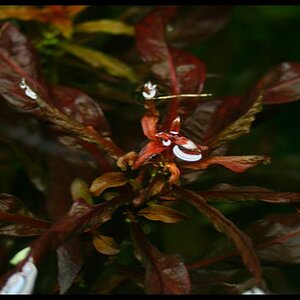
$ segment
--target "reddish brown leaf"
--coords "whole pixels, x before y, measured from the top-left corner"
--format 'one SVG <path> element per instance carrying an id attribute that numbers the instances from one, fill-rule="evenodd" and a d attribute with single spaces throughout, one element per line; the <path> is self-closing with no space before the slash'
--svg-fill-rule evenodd
<path id="1" fill-rule="evenodd" d="M 99 177 L 95 179 L 92 183 L 90 187 L 90 192 L 96 196 L 98 196 L 106 189 L 112 187 L 117 187 L 125 185 L 128 181 L 128 180 L 123 172 L 109 172 L 111 173 L 106 173 Z"/>
<path id="2" fill-rule="evenodd" d="M 26 207 L 17 197 L 7 194 L 2 193 L 0 196 L 0 235 L 19 236 L 32 236 L 39 235 L 45 231 L 50 225 L 48 222 L 37 219 Z"/>
<path id="3" fill-rule="evenodd" d="M 115 255 L 120 252 L 120 248 L 119 247 L 116 243 L 113 238 L 108 236 L 102 235 L 100 233 L 96 233 L 93 238 L 93 244 L 97 251 L 105 255 Z"/>
<path id="4" fill-rule="evenodd" d="M 156 125 L 158 121 L 158 118 L 154 116 L 150 115 L 144 115 L 141 121 L 143 132 L 145 136 L 152 140 L 155 140 L 156 138 L 155 133 L 156 135 Z"/>
<path id="5" fill-rule="evenodd" d="M 28 111 L 36 113 L 37 115 L 41 115 L 36 101 L 30 97 L 26 95 L 24 90 L 20 86 L 22 77 L 34 92 L 46 99 L 48 98 L 47 91 L 43 85 L 37 80 L 41 78 L 37 70 L 38 64 L 36 59 L 36 55 L 30 43 L 24 35 L 20 33 L 16 27 L 8 23 L 4 23 L 0 29 L 0 93 L 13 108 L 22 111 L 28 112 Z"/>
<path id="6" fill-rule="evenodd" d="M 84 200 L 78 200 L 74 202 L 68 214 L 63 218 L 55 223 L 30 245 L 31 249 L 27 257 L 16 266 L 9 274 L 11 274 L 19 270 L 22 265 L 26 262 L 29 256 L 33 259 L 35 265 L 38 265 L 48 252 L 56 249 L 60 247 L 71 237 L 77 236 L 83 232 L 101 225 L 103 223 L 108 221 L 111 217 L 115 209 L 131 200 L 131 194 L 122 194 L 122 196 L 118 196 L 111 200 L 102 204 L 91 206 L 87 204 Z M 7 277 L 9 275 L 5 275 L 2 279 Z"/>
<path id="7" fill-rule="evenodd" d="M 166 26 L 174 13 L 171 8 L 166 8 L 164 9 L 158 9 L 148 15 L 139 23 L 135 26 L 136 34 L 136 42 L 137 48 L 143 60 L 149 64 L 153 73 L 159 80 L 164 82 L 170 89 L 172 94 L 189 93 L 197 93 L 202 91 L 205 79 L 206 69 L 205 65 L 197 58 L 192 55 L 178 49 L 169 47 L 166 40 Z M 165 126 L 167 128 L 169 128 L 172 122 L 177 116 L 180 100 L 176 98 L 170 102 L 169 112 Z M 164 15 L 168 13 L 168 17 Z"/>
<path id="8" fill-rule="evenodd" d="M 214 6 L 206 5 L 201 5 L 197 6 L 194 6 L 182 8 L 179 10 L 175 20 L 171 25 L 172 30 L 168 34 L 168 40 L 174 45 L 180 47 L 185 47 L 206 40 L 218 32 L 223 29 L 227 22 L 232 7 L 228 5 L 226 6 L 212 5 Z"/>
<path id="9" fill-rule="evenodd" d="M 18 28 L 11 23 L 3 23 L 0 29 L 0 48 L 2 53 L 9 57 L 35 81 L 40 81 L 43 79 L 42 76 L 40 67 L 41 67 L 35 50 L 33 44 L 29 41 L 27 37 L 20 32 Z"/>
<path id="10" fill-rule="evenodd" d="M 93 99 L 86 94 L 79 90 L 74 88 L 63 86 L 55 86 L 50 89 L 52 102 L 60 111 L 69 116 L 70 116 L 81 124 L 93 126 L 97 131 L 97 132 L 103 136 L 110 136 L 111 132 L 109 127 L 106 121 L 101 108 Z"/>
<path id="11" fill-rule="evenodd" d="M 181 213 L 171 208 L 164 205 L 156 204 L 152 204 L 147 207 L 139 211 L 137 215 L 142 216 L 150 220 L 156 221 L 160 221 L 166 223 L 176 223 L 187 219 L 187 217 Z"/>
<path id="12" fill-rule="evenodd" d="M 136 248 L 142 257 L 138 257 L 142 262 L 146 270 L 145 279 L 145 288 L 147 294 L 189 294 L 191 290 L 189 275 L 185 265 L 176 256 L 163 254 L 155 247 L 147 241 L 141 229 L 136 223 L 132 222 L 131 225 L 131 230 L 135 245 Z"/>
<path id="13" fill-rule="evenodd" d="M 263 162 L 264 163 L 270 163 L 270 159 L 268 156 L 250 155 L 246 155 L 244 156 L 217 156 L 202 160 L 198 162 L 181 164 L 181 167 L 186 168 L 198 170 L 202 170 L 213 164 L 219 164 L 233 171 L 238 173 L 243 172 L 250 168 L 255 166 L 259 163 Z"/>
<path id="14" fill-rule="evenodd" d="M 255 186 L 239 186 L 239 187 L 227 184 L 220 184 L 207 191 L 200 191 L 196 193 L 203 197 L 207 201 L 224 201 L 228 202 L 235 201 L 261 201 L 273 203 L 296 203 L 300 202 L 300 193 L 294 192 L 275 192 L 266 188 L 259 187 Z"/>
<path id="15" fill-rule="evenodd" d="M 141 149 L 141 150 L 138 158 L 133 165 L 132 169 L 136 169 L 142 165 L 146 160 L 155 155 L 160 153 L 166 149 L 166 147 L 161 144 L 163 143 L 156 141 L 152 141 L 148 143 L 147 144 L 144 148 Z"/>
<path id="16" fill-rule="evenodd" d="M 255 247 L 258 255 L 262 261 L 275 263 L 296 264 L 300 264 L 300 216 L 296 213 L 292 213 L 290 214 L 273 214 L 261 219 L 248 227 L 245 231 L 252 239 L 255 244 Z"/>
<path id="17" fill-rule="evenodd" d="M 215 208 L 206 203 L 206 201 L 202 197 L 191 191 L 182 188 L 178 186 L 174 185 L 173 188 L 175 194 L 184 199 L 194 206 L 202 213 L 207 217 L 217 230 L 223 232 L 232 240 L 239 251 L 243 259 L 244 264 L 245 264 L 250 272 L 254 274 L 258 284 L 261 280 L 261 270 L 259 261 L 253 249 L 253 246 L 251 240 L 247 235 L 240 231 L 237 227 L 220 212 Z"/>
<path id="18" fill-rule="evenodd" d="M 81 268 L 84 262 L 82 251 L 82 246 L 77 236 L 68 240 L 60 247 L 56 250 L 57 254 L 58 262 L 58 281 L 60 294 L 65 294 L 71 286 L 74 280 Z"/>
<path id="19" fill-rule="evenodd" d="M 285 62 L 275 66 L 271 69 L 262 77 L 253 90 L 252 93 L 257 93 L 261 90 L 263 90 L 263 100 L 264 104 L 276 104 L 292 102 L 300 99 L 300 63 Z"/>

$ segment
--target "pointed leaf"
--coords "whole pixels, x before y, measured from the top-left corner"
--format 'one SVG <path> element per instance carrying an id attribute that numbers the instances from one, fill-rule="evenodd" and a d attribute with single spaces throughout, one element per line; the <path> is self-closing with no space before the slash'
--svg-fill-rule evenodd
<path id="1" fill-rule="evenodd" d="M 244 156 L 217 156 L 202 160 L 198 162 L 181 164 L 181 167 L 190 169 L 201 170 L 205 169 L 209 166 L 213 164 L 219 164 L 224 166 L 232 171 L 239 173 L 243 172 L 250 168 L 255 166 L 259 163 L 264 162 L 262 163 L 269 164 L 271 159 L 267 156 L 257 155 L 246 155 Z"/>
<path id="2" fill-rule="evenodd" d="M 254 274 L 258 284 L 261 280 L 261 270 L 259 261 L 253 249 L 253 246 L 251 240 L 247 235 L 242 232 L 228 219 L 220 212 L 215 208 L 211 206 L 205 202 L 204 198 L 191 191 L 182 188 L 178 186 L 173 186 L 174 193 L 187 201 L 207 217 L 217 230 L 223 232 L 232 240 L 239 251 L 243 259 L 244 264 L 245 264 L 250 272 Z"/>
<path id="3" fill-rule="evenodd" d="M 37 53 L 33 45 L 26 36 L 22 34 L 16 26 L 11 23 L 3 23 L 0 29 L 0 49 L 2 53 L 6 54 L 6 56 L 11 58 L 11 60 L 28 74 L 33 80 L 38 81 L 42 81 L 42 75 L 40 69 L 41 66 L 38 59 Z M 0 9 L 0 16 L 2 12 L 3 14 L 3 9 Z"/>
<path id="4" fill-rule="evenodd" d="M 156 129 L 156 125 L 158 121 L 158 118 L 154 116 L 150 115 L 144 115 L 142 118 L 141 122 L 144 135 L 150 139 L 153 140 L 157 139 L 156 138 L 155 134 L 157 133 Z"/>
<path id="5" fill-rule="evenodd" d="M 239 106 L 236 110 L 236 115 L 233 111 L 229 111 L 227 106 L 225 112 L 228 115 L 229 112 L 231 119 L 235 114 L 236 116 L 241 115 L 237 119 L 233 119 L 229 125 L 223 129 L 224 121 L 220 125 L 216 124 L 216 127 L 211 129 L 209 135 L 205 136 L 204 140 L 206 141 L 205 145 L 207 145 L 211 148 L 217 148 L 229 142 L 230 141 L 235 139 L 246 133 L 250 132 L 251 123 L 255 120 L 255 116 L 258 112 L 262 111 L 263 103 L 262 105 L 263 98 L 260 94 L 253 103 L 251 107 L 244 114 L 240 115 L 241 111 L 246 103 Z M 223 108 L 224 107 L 220 107 L 218 111 L 214 114 L 219 115 Z M 218 131 L 222 125 L 222 131 Z M 252 99 L 250 96 L 248 99 Z M 249 102 L 249 100 L 246 101 Z"/>
<path id="6" fill-rule="evenodd" d="M 127 35 L 132 36 L 134 35 L 134 31 L 133 27 L 124 23 L 120 21 L 113 20 L 107 19 L 100 19 L 102 20 L 89 21 L 77 24 L 75 27 L 75 31 L 81 32 L 92 33 L 100 32 L 104 33 L 113 34 L 120 35 L 118 34 L 123 34 Z"/>
<path id="7" fill-rule="evenodd" d="M 80 198 L 85 200 L 88 204 L 93 204 L 93 200 L 90 194 L 89 188 L 86 182 L 83 180 L 79 178 L 77 178 L 72 182 L 71 187 L 71 193 L 73 200 L 76 200 Z"/>
<path id="8" fill-rule="evenodd" d="M 153 156 L 160 153 L 165 150 L 166 150 L 166 147 L 161 144 L 163 143 L 156 141 L 152 141 L 148 143 L 147 143 L 145 147 L 141 149 L 140 153 L 138 158 L 133 165 L 132 169 L 136 169 L 139 167 L 144 164 L 144 162 Z"/>
<path id="9" fill-rule="evenodd" d="M 160 221 L 166 223 L 176 223 L 187 219 L 187 217 L 181 213 L 171 208 L 164 205 L 156 204 L 152 204 L 147 207 L 139 211 L 137 215 L 142 216 L 150 220 L 156 221 Z"/>
<path id="10" fill-rule="evenodd" d="M 56 250 L 57 254 L 58 262 L 58 278 L 59 290 L 60 294 L 65 294 L 71 286 L 74 280 L 81 268 L 84 262 L 80 240 L 76 237 L 68 240 L 60 247 Z"/>
<path id="11" fill-rule="evenodd" d="M 224 201 L 228 202 L 239 201 L 261 201 L 273 203 L 296 203 L 300 202 L 300 193 L 294 192 L 275 192 L 269 189 L 255 186 L 235 186 L 228 184 L 223 183 L 215 186 L 207 191 L 201 191 L 196 193 L 203 197 L 207 201 Z"/>
<path id="12" fill-rule="evenodd" d="M 131 68 L 116 58 L 113 57 L 100 51 L 89 48 L 68 43 L 68 44 L 61 45 L 63 49 L 94 67 L 103 69 L 113 76 L 125 77 L 132 82 L 136 82 L 137 80 L 136 76 Z"/>
<path id="13" fill-rule="evenodd" d="M 78 89 L 64 86 L 55 86 L 50 89 L 52 102 L 60 111 L 76 120 L 78 122 L 82 124 L 92 126 L 103 136 L 111 136 L 111 131 L 105 118 L 102 110 L 98 103 L 89 96 Z"/>
<path id="14" fill-rule="evenodd" d="M 120 252 L 120 248 L 119 247 L 116 243 L 113 238 L 108 236 L 102 235 L 100 233 L 96 233 L 93 238 L 93 244 L 97 251 L 105 255 L 115 255 Z"/>
<path id="15" fill-rule="evenodd" d="M 38 115 L 41 115 L 40 110 L 34 98 L 38 95 L 46 99 L 48 98 L 47 90 L 40 80 L 40 75 L 38 72 L 38 64 L 34 50 L 32 46 L 26 37 L 18 31 L 18 29 L 9 23 L 4 23 L 0 29 L 0 93 L 13 108 L 20 111 L 33 112 Z M 23 79 L 29 88 L 25 90 L 21 87 Z M 29 91 L 32 94 L 28 94 Z"/>
<path id="16" fill-rule="evenodd" d="M 109 172 L 111 173 L 106 173 L 99 177 L 94 180 L 91 185 L 90 190 L 90 191 L 93 195 L 98 196 L 106 189 L 112 187 L 117 187 L 125 185 L 128 181 L 128 180 L 123 172 Z"/>
<path id="17" fill-rule="evenodd" d="M 263 92 L 263 100 L 264 104 L 276 104 L 292 102 L 300 99 L 300 63 L 285 62 L 280 64 L 279 64 L 269 70 L 260 80 L 255 87 L 252 92 L 257 94 L 262 88 Z"/>
<path id="18" fill-rule="evenodd" d="M 282 263 L 287 264 L 299 264 L 300 260 L 300 219 L 298 213 L 292 213 L 290 214 L 273 214 L 261 219 L 250 226 L 245 230 L 249 236 L 251 236 L 256 246 L 257 252 L 261 260 L 270 263 L 270 262 L 278 264 Z"/>
<path id="19" fill-rule="evenodd" d="M 7 194 L 0 193 L 0 235 L 19 236 L 32 236 L 39 235 L 45 231 L 50 225 L 48 222 L 37 219 L 28 209 L 17 197 Z"/>
<path id="20" fill-rule="evenodd" d="M 138 224 L 131 222 L 131 230 L 135 245 L 141 254 L 141 260 L 146 270 L 145 279 L 145 288 L 147 294 L 190 294 L 191 289 L 188 271 L 183 263 L 176 256 L 163 254 L 158 249 L 148 242 Z"/>

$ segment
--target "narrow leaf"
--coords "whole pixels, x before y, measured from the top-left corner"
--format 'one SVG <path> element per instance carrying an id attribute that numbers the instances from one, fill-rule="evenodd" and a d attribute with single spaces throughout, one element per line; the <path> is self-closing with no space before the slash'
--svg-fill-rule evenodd
<path id="1" fill-rule="evenodd" d="M 115 58 L 98 50 L 93 49 L 68 43 L 61 46 L 64 50 L 81 59 L 92 66 L 96 68 L 102 68 L 110 74 L 114 76 L 124 77 L 132 82 L 136 82 L 137 80 L 136 76 L 131 68 L 122 62 Z"/>
<path id="2" fill-rule="evenodd" d="M 253 249 L 253 246 L 251 240 L 247 235 L 240 231 L 237 227 L 220 212 L 215 208 L 206 203 L 204 199 L 200 196 L 193 192 L 174 185 L 173 187 L 175 194 L 184 199 L 194 206 L 202 213 L 207 217 L 217 230 L 223 232 L 232 240 L 239 251 L 243 259 L 244 264 L 245 264 L 250 272 L 254 274 L 258 284 L 261 280 L 261 270 L 259 261 Z"/>
<path id="3" fill-rule="evenodd" d="M 132 167 L 134 169 L 136 169 L 145 163 L 145 161 L 146 161 L 153 156 L 158 154 L 166 150 L 166 147 L 161 144 L 163 143 L 156 141 L 152 141 L 148 143 L 147 143 L 145 147 L 142 148 L 137 159 L 134 163 Z"/>
<path id="4" fill-rule="evenodd" d="M 79 32 L 92 33 L 100 32 L 102 33 L 115 34 L 117 35 L 122 34 L 132 36 L 134 35 L 134 31 L 133 27 L 124 23 L 120 21 L 113 20 L 107 19 L 103 19 L 101 20 L 89 21 L 77 24 L 74 30 Z"/>
<path id="5" fill-rule="evenodd" d="M 98 196 L 106 189 L 112 187 L 117 187 L 125 185 L 128 181 L 128 180 L 123 172 L 109 172 L 111 173 L 106 173 L 99 177 L 95 179 L 92 183 L 90 187 L 90 191 L 93 195 Z"/>
<path id="6" fill-rule="evenodd" d="M 93 240 L 93 244 L 97 251 L 105 255 L 115 255 L 120 252 L 120 248 L 119 247 L 116 243 L 113 238 L 108 236 L 102 235 L 99 233 L 98 233 L 94 235 Z"/>
<path id="7" fill-rule="evenodd" d="M 296 203 L 300 202 L 300 193 L 294 192 L 275 192 L 269 189 L 255 186 L 235 186 L 228 184 L 223 183 L 215 186 L 207 191 L 200 191 L 196 193 L 203 197 L 207 201 L 224 201 L 228 202 L 241 201 L 262 201 L 272 203 Z"/>
<path id="8" fill-rule="evenodd" d="M 141 254 L 141 260 L 146 270 L 145 279 L 145 288 L 147 294 L 189 294 L 191 290 L 189 275 L 185 265 L 176 256 L 163 254 L 156 248 L 146 240 L 144 234 L 137 223 L 131 222 L 131 230 L 135 245 Z"/>
<path id="9" fill-rule="evenodd" d="M 214 136 L 212 134 L 210 138 L 206 137 L 206 144 L 211 148 L 217 148 L 229 142 L 230 141 L 235 139 L 246 133 L 250 132 L 251 123 L 255 120 L 255 116 L 258 112 L 262 111 L 263 103 L 263 96 L 259 95 L 252 105 L 248 111 L 228 125 L 225 129 Z"/>
<path id="10" fill-rule="evenodd" d="M 144 115 L 142 118 L 141 123 L 144 135 L 150 139 L 155 140 L 156 138 L 155 133 L 156 135 L 156 127 L 158 120 L 158 118 L 154 116 L 150 115 Z"/>
<path id="11" fill-rule="evenodd" d="M 259 163 L 264 162 L 262 163 L 269 164 L 271 159 L 267 156 L 257 155 L 246 155 L 244 156 L 217 156 L 202 160 L 198 162 L 181 164 L 181 167 L 191 169 L 198 170 L 202 170 L 213 164 L 219 164 L 224 166 L 232 171 L 239 173 L 243 172 L 250 168 L 255 166 Z"/>
<path id="12" fill-rule="evenodd" d="M 37 219 L 21 201 L 17 197 L 7 194 L 2 193 L 0 196 L 0 235 L 19 236 L 32 236 L 39 235 L 45 231 L 50 225 L 48 222 Z"/>
<path id="13" fill-rule="evenodd" d="M 187 219 L 187 217 L 183 214 L 171 208 L 164 205 L 156 204 L 152 204 L 147 207 L 141 210 L 137 213 L 138 216 L 142 216 L 150 220 L 156 221 L 160 221 L 166 223 L 176 223 Z"/>

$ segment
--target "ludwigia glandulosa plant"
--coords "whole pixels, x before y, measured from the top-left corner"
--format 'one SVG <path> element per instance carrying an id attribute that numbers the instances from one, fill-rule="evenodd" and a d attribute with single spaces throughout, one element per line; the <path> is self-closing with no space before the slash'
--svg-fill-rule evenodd
<path id="1" fill-rule="evenodd" d="M 276 243 L 285 246 L 285 241 L 297 235 L 298 222 L 295 213 L 275 219 L 266 218 L 263 224 L 254 224 L 252 229 L 267 232 L 277 221 L 283 230 L 256 245 L 249 236 L 242 231 L 213 205 L 213 201 L 262 201 L 274 203 L 291 203 L 299 201 L 299 193 L 279 192 L 256 186 L 235 186 L 218 182 L 208 190 L 188 189 L 186 184 L 193 182 L 214 167 L 224 167 L 235 173 L 241 173 L 259 164 L 268 165 L 271 160 L 266 153 L 233 156 L 226 153 L 228 143 L 249 132 L 256 115 L 263 110 L 263 106 L 294 101 L 299 99 L 300 64 L 286 62 L 273 67 L 245 96 L 230 96 L 216 97 L 205 90 L 206 64 L 197 57 L 168 43 L 167 30 L 176 17 L 176 7 L 166 7 L 152 10 L 140 21 L 135 24 L 136 49 L 148 72 L 148 79 L 141 83 L 140 96 L 143 106 L 143 112 L 139 117 L 144 136 L 142 144 L 137 128 L 136 147 L 128 150 L 113 134 L 98 102 L 79 89 L 63 86 L 54 86 L 47 83 L 42 75 L 36 52 L 29 39 L 12 23 L 3 23 L 0 29 L 0 94 L 8 104 L 6 108 L 8 115 L 17 116 L 25 125 L 34 124 L 55 143 L 58 152 L 47 157 L 49 177 L 41 183 L 42 176 L 31 176 L 34 183 L 46 196 L 47 200 L 43 205 L 45 211 L 40 210 L 40 215 L 34 214 L 15 196 L 1 193 L 0 204 L 0 235 L 29 238 L 27 255 L 19 263 L 1 278 L 1 293 L 21 294 L 34 292 L 36 280 L 42 280 L 38 269 L 47 265 L 47 257 L 56 251 L 57 257 L 57 284 L 48 289 L 53 293 L 65 293 L 71 288 L 78 288 L 80 293 L 109 293 L 123 284 L 130 282 L 136 284 L 138 293 L 157 294 L 189 294 L 197 291 L 192 284 L 204 287 L 213 285 L 225 293 L 241 293 L 252 288 L 268 291 L 261 267 L 259 251 L 270 250 Z M 237 249 L 218 256 L 204 258 L 188 263 L 181 255 L 164 253 L 149 238 L 143 225 L 145 221 L 171 227 L 173 223 L 184 222 L 190 217 L 173 207 L 180 202 L 185 202 L 199 211 L 199 218 L 205 217 L 217 230 L 225 234 Z M 241 257 L 244 272 L 243 284 L 236 278 L 230 276 L 224 279 L 213 278 L 214 271 L 205 268 L 215 263 Z M 106 225 L 114 225 L 116 236 L 108 234 Z M 204 270 L 209 279 L 205 281 L 195 270 Z M 177 236 L 184 244 L 189 232 L 184 236 Z M 102 257 L 94 267 L 95 256 Z M 28 151 L 39 160 L 40 156 Z M 73 157 L 82 158 L 80 163 Z M 46 210 L 49 218 L 43 217 Z M 129 126 L 125 123 L 119 126 Z"/>

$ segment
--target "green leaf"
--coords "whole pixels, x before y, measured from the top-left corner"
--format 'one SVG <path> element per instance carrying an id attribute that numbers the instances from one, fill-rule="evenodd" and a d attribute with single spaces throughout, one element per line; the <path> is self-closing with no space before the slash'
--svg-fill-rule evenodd
<path id="1" fill-rule="evenodd" d="M 81 23 L 76 25 L 75 30 L 75 31 L 80 32 L 94 33 L 99 32 L 118 35 L 121 34 L 132 36 L 134 35 L 134 31 L 133 27 L 124 23 L 120 21 L 106 19 L 102 19 L 102 20 L 89 21 Z"/>
<path id="2" fill-rule="evenodd" d="M 131 68 L 116 58 L 113 57 L 100 51 L 85 47 L 72 44 L 65 44 L 60 46 L 68 52 L 81 59 L 92 66 L 96 68 L 104 69 L 108 73 L 111 75 L 126 78 L 132 82 L 136 82 L 137 78 L 135 74 Z"/>

